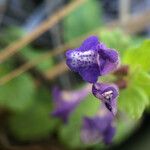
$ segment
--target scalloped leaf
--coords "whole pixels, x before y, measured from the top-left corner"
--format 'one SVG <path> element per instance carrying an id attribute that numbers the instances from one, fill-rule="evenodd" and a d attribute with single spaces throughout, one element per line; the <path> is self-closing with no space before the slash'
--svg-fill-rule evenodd
<path id="1" fill-rule="evenodd" d="M 135 86 L 134 87 L 130 87 L 126 89 L 121 91 L 120 94 L 118 101 L 118 108 L 119 110 L 124 112 L 130 117 L 134 119 L 139 119 L 142 115 L 146 107 L 149 103 L 149 100 L 147 95 L 143 89 L 139 87 Z"/>
<path id="2" fill-rule="evenodd" d="M 136 85 L 143 89 L 148 96 L 149 98 L 149 104 L 150 102 L 150 74 L 140 69 L 138 70 L 137 70 L 134 78 L 132 82 L 132 84 Z"/>
<path id="3" fill-rule="evenodd" d="M 24 74 L 12 80 L 4 85 L 0 86 L 0 103 L 1 107 L 5 107 L 12 110 L 17 111 L 22 111 L 26 109 L 26 108 L 32 104 L 34 95 L 35 93 L 35 86 L 33 80 L 30 75 L 26 74 Z"/>
<path id="4" fill-rule="evenodd" d="M 146 71 L 150 71 L 150 60 L 149 62 L 150 56 L 150 40 L 145 40 L 139 47 L 133 48 L 128 49 L 125 54 L 123 58 L 123 62 L 126 64 L 129 64 L 131 67 L 138 68 L 136 67 L 141 68 Z"/>
<path id="5" fill-rule="evenodd" d="M 57 123 L 57 121 L 56 119 L 52 119 L 49 114 L 52 108 L 52 107 L 50 103 L 50 93 L 48 90 L 44 89 L 39 89 L 37 92 L 33 105 L 26 110 L 26 111 L 19 113 L 17 113 L 10 118 L 9 123 L 9 127 L 16 139 L 24 141 L 29 140 L 38 140 L 45 137 L 49 136 L 55 127 Z"/>

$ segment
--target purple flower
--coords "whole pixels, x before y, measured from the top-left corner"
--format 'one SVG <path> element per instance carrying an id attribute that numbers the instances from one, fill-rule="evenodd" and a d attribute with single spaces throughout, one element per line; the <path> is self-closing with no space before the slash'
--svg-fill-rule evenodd
<path id="1" fill-rule="evenodd" d="M 117 111 L 117 99 L 119 92 L 118 87 L 116 85 L 112 84 L 99 83 L 95 83 L 94 85 L 93 83 L 92 91 L 93 95 L 99 99 L 104 103 L 108 110 L 109 110 L 114 114 L 112 115 L 116 115 Z"/>
<path id="2" fill-rule="evenodd" d="M 87 96 L 91 89 L 91 86 L 87 85 L 89 86 L 87 86 L 80 90 L 72 91 L 61 91 L 58 87 L 54 88 L 53 92 L 54 102 L 55 107 L 53 113 L 52 111 L 52 116 L 61 118 L 64 122 L 67 122 L 70 114 L 71 114 L 81 101 L 85 99 L 86 95 Z"/>
<path id="3" fill-rule="evenodd" d="M 115 134 L 115 130 L 116 130 L 114 126 L 114 117 L 111 112 L 107 110 L 106 107 L 102 106 L 100 110 L 98 112 L 93 118 L 85 117 L 83 121 L 83 125 L 81 129 L 81 140 L 86 144 L 94 144 L 99 142 L 102 141 L 106 144 L 110 144 L 111 143 L 113 138 Z"/>
<path id="4" fill-rule="evenodd" d="M 95 83 L 98 79 L 98 77 L 109 73 L 112 71 L 114 71 L 117 67 L 119 63 L 119 57 L 117 51 L 114 50 L 106 47 L 103 43 L 99 42 L 98 37 L 94 36 L 91 36 L 85 40 L 79 48 L 76 48 L 72 50 L 68 50 L 66 53 L 66 58 L 67 58 L 66 62 L 70 69 L 74 71 L 79 73 L 85 81 L 92 83 Z"/>

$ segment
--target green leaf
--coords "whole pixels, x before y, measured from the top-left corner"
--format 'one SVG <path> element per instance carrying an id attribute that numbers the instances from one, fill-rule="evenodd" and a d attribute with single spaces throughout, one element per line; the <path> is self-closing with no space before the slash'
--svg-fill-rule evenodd
<path id="1" fill-rule="evenodd" d="M 139 119 L 142 115 L 145 109 L 149 102 L 148 97 L 144 90 L 142 88 L 135 86 L 131 86 L 133 87 L 129 87 L 126 89 L 121 91 L 119 96 L 118 103 L 118 109 L 121 111 L 125 112 L 130 117 L 134 119 Z"/>
<path id="2" fill-rule="evenodd" d="M 26 58 L 25 59 L 29 60 L 30 61 L 34 59 L 38 58 L 42 55 L 44 54 L 42 50 L 41 51 L 36 49 L 31 48 L 33 47 L 28 46 L 24 48 L 21 52 L 22 56 Z M 48 69 L 52 68 L 52 67 L 54 64 L 54 59 L 51 57 L 47 58 L 49 59 L 44 60 L 38 64 L 37 63 L 36 68 L 40 70 L 40 71 L 44 71 Z"/>
<path id="3" fill-rule="evenodd" d="M 0 86 L 0 105 L 9 109 L 16 111 L 22 111 L 32 104 L 34 95 L 35 93 L 35 86 L 33 81 L 31 77 L 27 74 L 24 74 L 12 80 L 4 85 Z"/>
<path id="4" fill-rule="evenodd" d="M 141 99 L 141 109 L 141 111 L 139 106 L 139 110 L 139 115 L 137 116 L 140 116 L 146 107 L 146 106 L 150 104 L 150 89 L 149 91 L 150 85 L 150 77 L 149 73 L 150 69 L 150 60 L 149 62 L 150 54 L 150 40 L 145 40 L 141 45 L 133 48 L 128 49 L 125 54 L 123 58 L 123 63 L 128 64 L 130 67 L 130 79 L 129 77 L 130 85 L 131 85 L 135 87 L 139 87 L 140 88 L 139 93 L 136 94 L 140 97 L 141 93 L 143 95 Z M 145 94 L 145 99 L 147 99 L 146 101 L 142 101 L 144 100 L 144 96 Z M 139 99 L 138 97 L 136 98 Z M 132 112 L 132 107 L 131 110 Z M 133 97 L 135 97 L 134 95 Z M 138 101 L 139 102 L 140 100 Z M 140 107 L 140 104 L 139 105 Z"/>
<path id="5" fill-rule="evenodd" d="M 138 86 L 143 89 L 148 96 L 149 98 L 149 104 L 150 102 L 150 74 L 140 69 L 136 70 L 136 73 L 134 78 L 133 79 L 132 84 L 136 85 L 137 86 Z"/>
<path id="6" fill-rule="evenodd" d="M 140 120 L 137 121 L 133 120 L 130 118 L 124 115 L 121 115 L 119 119 L 117 119 L 115 123 L 116 125 L 116 133 L 114 138 L 114 142 L 117 143 L 119 143 L 128 138 L 130 134 L 135 130 L 138 125 L 140 121 Z"/>
<path id="7" fill-rule="evenodd" d="M 101 25 L 101 19 L 100 5 L 98 1 L 94 0 L 86 0 L 84 4 L 79 7 L 74 11 L 67 16 L 64 20 L 64 37 L 65 41 L 69 41 L 74 38 L 86 33 Z"/>
<path id="8" fill-rule="evenodd" d="M 15 26 L 11 26 L 11 27 L 6 28 L 1 32 L 0 37 L 1 41 L 0 42 L 0 48 L 2 48 L 6 46 L 10 43 L 16 40 L 17 39 L 21 38 L 23 34 L 23 30 L 20 28 Z"/>
<path id="9" fill-rule="evenodd" d="M 2 77 L 7 74 L 14 69 L 13 65 L 13 61 L 12 60 L 8 60 L 10 61 L 5 62 L 2 64 L 0 64 L 0 77 Z"/>
<path id="10" fill-rule="evenodd" d="M 60 138 L 63 143 L 69 147 L 74 148 L 85 147 L 85 146 L 80 140 L 80 131 L 82 124 L 82 120 L 84 116 L 93 116 L 96 112 L 99 107 L 100 103 L 98 99 L 96 99 L 92 94 L 88 96 L 85 101 L 83 101 L 75 111 L 70 118 L 69 123 L 64 125 L 63 125 L 59 133 Z"/>
<path id="11" fill-rule="evenodd" d="M 149 62 L 150 56 L 150 40 L 146 40 L 141 46 L 135 48 L 131 48 L 127 50 L 124 56 L 123 61 L 125 64 L 129 64 L 130 66 L 135 68 L 139 67 L 146 71 L 150 71 L 150 60 Z"/>
<path id="12" fill-rule="evenodd" d="M 119 51 L 121 55 L 122 55 L 127 48 L 129 48 L 129 47 L 131 44 L 131 38 L 124 33 L 119 29 L 116 29 L 112 31 L 111 32 L 105 29 L 101 31 L 100 30 L 99 36 L 102 42 L 104 42 L 108 47 L 113 48 Z"/>
<path id="13" fill-rule="evenodd" d="M 50 95 L 49 91 L 43 88 L 42 89 L 40 88 L 37 92 L 33 105 L 26 110 L 26 111 L 19 113 L 17 113 L 10 118 L 9 123 L 9 127 L 14 136 L 19 140 L 38 140 L 45 137 L 49 136 L 55 127 L 57 123 L 57 120 L 51 118 L 50 115 L 49 115 L 52 108 L 51 104 L 50 103 Z"/>

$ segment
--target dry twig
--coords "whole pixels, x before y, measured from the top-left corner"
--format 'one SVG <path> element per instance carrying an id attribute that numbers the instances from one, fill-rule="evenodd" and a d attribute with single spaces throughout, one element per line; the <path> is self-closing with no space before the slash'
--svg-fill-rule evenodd
<path id="1" fill-rule="evenodd" d="M 18 40 L 15 42 L 11 44 L 3 50 L 0 54 L 0 63 L 4 62 L 5 60 L 13 55 L 18 51 L 25 46 L 30 43 L 41 35 L 49 29 L 51 28 L 63 18 L 66 16 L 77 7 L 82 4 L 85 0 L 74 0 L 74 1 L 58 11 L 51 16 L 41 24 L 32 32 L 28 34 L 19 40 Z"/>

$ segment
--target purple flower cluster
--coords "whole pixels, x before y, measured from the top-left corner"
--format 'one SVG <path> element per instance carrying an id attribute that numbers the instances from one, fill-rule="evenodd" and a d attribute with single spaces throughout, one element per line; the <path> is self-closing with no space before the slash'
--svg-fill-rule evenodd
<path id="1" fill-rule="evenodd" d="M 66 58 L 67 58 L 66 62 L 70 69 L 74 71 L 79 73 L 84 80 L 88 82 L 93 83 L 97 82 L 99 76 L 105 75 L 115 70 L 117 67 L 119 63 L 119 57 L 117 51 L 114 50 L 106 47 L 103 43 L 99 42 L 98 38 L 95 36 L 91 36 L 83 42 L 81 46 L 72 50 L 68 50 L 66 53 Z"/>
<path id="2" fill-rule="evenodd" d="M 115 70 L 116 70 L 120 62 L 118 53 L 116 50 L 108 48 L 104 44 L 100 42 L 96 36 L 91 36 L 84 41 L 79 48 L 76 48 L 72 50 L 68 50 L 66 53 L 66 62 L 70 69 L 75 72 L 79 73 L 82 78 L 87 82 L 92 83 L 92 88 L 88 86 L 80 90 L 71 92 L 63 91 L 58 90 L 60 89 L 55 89 L 53 93 L 55 101 L 54 100 L 55 105 L 55 109 L 53 113 L 53 117 L 54 116 L 60 117 L 63 121 L 67 121 L 70 114 L 87 95 L 92 90 L 93 95 L 99 99 L 102 103 L 100 108 L 97 113 L 93 118 L 85 117 L 83 121 L 83 125 L 81 129 L 81 138 L 83 142 L 88 143 L 94 143 L 98 142 L 102 140 L 107 144 L 111 143 L 113 137 L 115 133 L 114 120 L 115 116 L 117 112 L 117 99 L 119 92 L 118 88 L 115 84 L 101 83 L 98 82 L 98 78 L 101 76 L 106 75 Z"/>
<path id="3" fill-rule="evenodd" d="M 53 97 L 55 108 L 53 112 L 52 111 L 52 116 L 57 117 L 59 117 L 62 121 L 67 122 L 69 118 L 70 115 L 74 110 L 80 103 L 80 102 L 84 100 L 91 90 L 91 87 L 89 86 L 87 86 L 79 90 L 73 91 L 62 91 L 57 87 L 56 86 L 53 90 Z"/>
<path id="4" fill-rule="evenodd" d="M 79 48 L 76 48 L 72 50 L 68 50 L 66 53 L 66 58 L 67 58 L 66 62 L 70 69 L 74 71 L 79 73 L 84 80 L 90 83 L 93 83 L 93 86 L 92 91 L 94 96 L 95 96 L 102 101 L 109 110 L 115 115 L 116 113 L 116 99 L 118 95 L 118 89 L 115 85 L 100 83 L 97 82 L 99 76 L 102 76 L 107 74 L 117 69 L 118 66 L 120 62 L 118 53 L 117 51 L 113 49 L 107 48 L 105 44 L 101 43 L 97 37 L 95 36 L 91 36 L 84 41 Z"/>
<path id="5" fill-rule="evenodd" d="M 105 144 L 110 144 L 115 133 L 114 121 L 114 117 L 111 113 L 110 110 L 109 112 L 103 104 L 97 113 L 93 118 L 85 117 L 84 116 L 83 125 L 81 129 L 81 139 L 84 143 L 89 144 L 93 144 L 98 142 L 102 140 Z"/>

